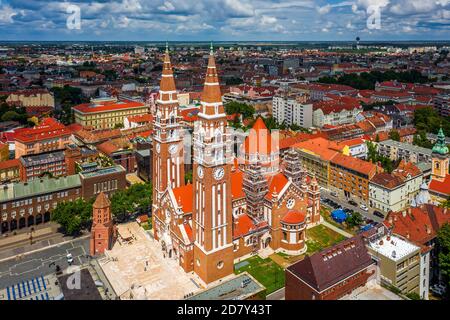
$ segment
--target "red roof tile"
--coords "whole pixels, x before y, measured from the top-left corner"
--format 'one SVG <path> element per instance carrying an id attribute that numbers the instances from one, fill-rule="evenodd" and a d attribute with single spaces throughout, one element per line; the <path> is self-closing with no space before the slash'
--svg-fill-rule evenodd
<path id="1" fill-rule="evenodd" d="M 283 222 L 287 224 L 299 224 L 304 222 L 306 217 L 307 216 L 303 213 L 298 211 L 290 211 L 286 213 L 286 215 L 280 220 Z"/>
<path id="2" fill-rule="evenodd" d="M 173 189 L 174 197 L 178 204 L 182 206 L 182 210 L 186 213 L 188 213 L 192 212 L 193 202 L 193 187 L 191 183 L 187 184 L 187 185 L 176 188 Z"/>

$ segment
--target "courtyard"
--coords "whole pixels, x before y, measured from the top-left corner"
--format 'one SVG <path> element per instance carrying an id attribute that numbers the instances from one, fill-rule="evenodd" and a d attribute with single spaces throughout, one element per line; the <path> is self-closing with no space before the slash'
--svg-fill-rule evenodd
<path id="1" fill-rule="evenodd" d="M 307 242 L 307 254 L 311 255 L 312 254 L 334 245 L 346 239 L 344 236 L 332 230 L 321 224 L 306 231 Z"/>
<path id="2" fill-rule="evenodd" d="M 254 277 L 261 284 L 266 287 L 266 295 L 276 291 L 281 288 L 285 286 L 285 273 L 283 268 L 276 263 L 270 258 L 263 259 L 258 256 L 254 256 L 235 264 L 235 274 L 239 274 L 246 271 Z"/>
<path id="3" fill-rule="evenodd" d="M 189 293 L 196 292 L 201 290 L 194 280 L 194 276 L 190 273 L 185 273 L 176 260 L 165 257 L 158 242 L 151 238 L 135 221 L 131 223 L 118 225 L 119 230 L 119 234 L 127 234 L 131 235 L 131 241 L 116 241 L 112 249 L 104 254 L 107 256 L 99 261 L 100 265 L 114 290 L 121 299 L 159 300 L 182 299 Z"/>

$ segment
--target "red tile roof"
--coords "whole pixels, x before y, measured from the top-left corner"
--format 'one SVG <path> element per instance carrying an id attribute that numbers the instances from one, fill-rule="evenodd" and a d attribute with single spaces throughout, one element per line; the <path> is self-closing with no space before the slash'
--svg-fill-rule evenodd
<path id="1" fill-rule="evenodd" d="M 176 188 L 173 189 L 174 197 L 178 204 L 182 206 L 182 210 L 186 213 L 188 213 L 192 212 L 193 204 L 193 186 L 190 182 L 189 184 Z"/>
<path id="2" fill-rule="evenodd" d="M 371 175 L 376 173 L 377 166 L 373 163 L 356 158 L 338 153 L 331 159 L 331 163 L 335 164 L 348 169 L 361 173 L 370 177 Z"/>
<path id="3" fill-rule="evenodd" d="M 429 190 L 432 191 L 448 196 L 450 196 L 450 174 L 447 174 L 444 180 L 445 181 L 441 181 L 433 179 L 430 184 L 429 186 Z"/>
<path id="4" fill-rule="evenodd" d="M 71 135 L 71 131 L 62 124 L 58 122 L 52 118 L 45 118 L 41 123 L 41 124 L 32 128 L 21 128 L 15 130 L 15 140 L 24 143 L 45 140 L 54 138 L 67 136 Z"/>
<path id="5" fill-rule="evenodd" d="M 284 223 L 289 224 L 300 224 L 304 222 L 306 217 L 307 216 L 303 213 L 298 211 L 290 211 L 286 213 L 286 215 L 280 220 Z"/>
<path id="6" fill-rule="evenodd" d="M 268 177 L 268 186 L 269 184 L 268 192 L 266 196 L 267 199 L 272 199 L 272 195 L 274 192 L 278 193 L 282 192 L 281 191 L 285 186 L 288 182 L 288 180 L 284 174 L 282 173 L 278 173 L 277 175 L 271 176 Z"/>
<path id="7" fill-rule="evenodd" d="M 255 228 L 255 224 L 251 218 L 246 214 L 243 214 L 234 219 L 233 238 L 238 238 L 247 234 L 253 229 Z"/>
<path id="8" fill-rule="evenodd" d="M 357 99 L 347 96 L 334 96 L 329 95 L 334 99 L 327 101 L 320 101 L 313 104 L 313 109 L 316 110 L 321 109 L 324 114 L 339 113 L 345 110 L 363 109 L 360 103 Z"/>
<path id="9" fill-rule="evenodd" d="M 106 112 L 119 110 L 137 108 L 141 108 L 145 106 L 144 103 L 132 101 L 125 100 L 114 103 L 104 104 L 95 104 L 87 103 L 78 105 L 73 107 L 73 109 L 82 113 L 91 113 Z"/>
<path id="10" fill-rule="evenodd" d="M 436 237 L 438 231 L 443 224 L 450 222 L 450 213 L 447 209 L 441 208 L 431 204 L 424 204 L 423 206 L 410 208 L 409 210 L 402 212 L 390 212 L 387 217 L 384 223 L 387 226 L 393 228 L 393 233 L 403 237 L 419 244 L 424 244 L 432 239 Z"/>
<path id="11" fill-rule="evenodd" d="M 19 167 L 20 163 L 19 159 L 13 159 L 11 160 L 1 161 L 0 164 L 0 170 L 8 169 L 10 168 Z"/>

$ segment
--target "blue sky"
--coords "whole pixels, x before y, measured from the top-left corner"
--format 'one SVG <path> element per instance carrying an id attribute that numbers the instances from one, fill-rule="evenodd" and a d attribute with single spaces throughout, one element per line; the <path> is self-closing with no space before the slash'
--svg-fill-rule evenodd
<path id="1" fill-rule="evenodd" d="M 48 0 L 0 0 L 0 40 L 57 40 L 78 41 L 82 40 L 185 41 L 204 40 L 227 41 L 289 40 L 296 41 L 344 40 L 352 40 L 358 35 L 363 40 L 450 40 L 450 0 L 274 0 L 74 0 L 70 1 Z M 67 9 L 69 5 L 76 5 L 80 8 L 81 18 L 81 29 L 68 29 L 66 23 L 69 16 Z M 367 23 L 370 6 L 380 7 L 381 21 L 381 29 L 367 29 Z"/>

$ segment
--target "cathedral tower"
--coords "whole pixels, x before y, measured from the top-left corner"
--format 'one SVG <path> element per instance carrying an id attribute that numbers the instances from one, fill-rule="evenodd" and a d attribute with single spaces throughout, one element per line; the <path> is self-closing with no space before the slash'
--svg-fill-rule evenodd
<path id="1" fill-rule="evenodd" d="M 302 183 L 302 179 L 306 174 L 307 173 L 303 171 L 301 164 L 300 157 L 297 151 L 292 148 L 290 149 L 289 149 L 285 156 L 284 161 L 286 166 L 284 170 L 284 173 L 286 177 L 291 179 L 294 184 L 299 187 L 300 187 Z"/>
<path id="2" fill-rule="evenodd" d="M 153 124 L 154 131 L 153 138 L 153 178 L 153 211 L 155 214 L 160 206 L 159 200 L 162 194 L 169 188 L 176 188 L 184 185 L 184 156 L 182 128 L 180 124 L 181 117 L 179 111 L 179 107 L 173 72 L 169 54 L 167 46 L 164 58 L 162 76 L 160 84 L 159 96 L 156 102 Z M 155 227 L 155 240 L 159 237 Z"/>
<path id="3" fill-rule="evenodd" d="M 233 273 L 233 269 L 232 216 L 231 189 L 230 176 L 232 164 L 232 144 L 231 137 L 227 129 L 227 120 L 223 104 L 216 65 L 213 50 L 211 46 L 204 88 L 201 99 L 201 109 L 198 115 L 199 120 L 195 123 L 194 134 L 193 197 L 193 213 L 194 255 L 194 271 L 206 285 Z"/>
<path id="4" fill-rule="evenodd" d="M 247 206 L 247 213 L 251 216 L 256 218 L 260 218 L 263 214 L 263 204 L 264 198 L 268 192 L 268 185 L 267 181 L 262 172 L 261 165 L 257 163 L 249 166 L 245 173 L 243 181 L 243 189 L 246 196 Z"/>
<path id="5" fill-rule="evenodd" d="M 90 255 L 94 256 L 98 254 L 103 254 L 106 250 L 110 250 L 113 244 L 114 239 L 115 235 L 115 231 L 111 213 L 110 208 L 111 203 L 105 194 L 102 191 L 97 197 L 93 205 L 93 221 L 91 230 L 90 249 Z"/>

